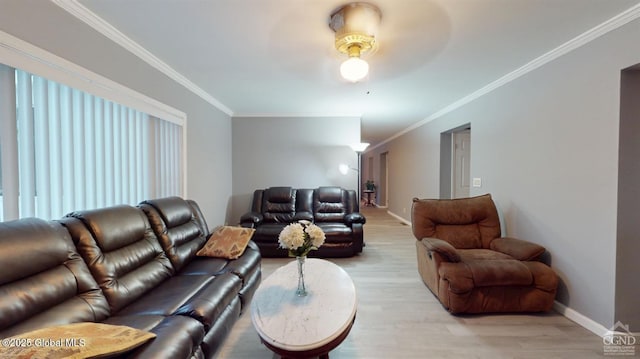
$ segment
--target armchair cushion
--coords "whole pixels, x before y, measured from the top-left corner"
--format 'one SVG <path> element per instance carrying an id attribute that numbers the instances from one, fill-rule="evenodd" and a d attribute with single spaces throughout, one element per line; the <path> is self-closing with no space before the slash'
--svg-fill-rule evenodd
<path id="1" fill-rule="evenodd" d="M 426 248 L 430 251 L 436 252 L 442 255 L 446 259 L 451 262 L 460 262 L 461 259 L 459 254 L 453 246 L 447 242 L 440 239 L 434 238 L 424 238 L 420 241 L 426 246 Z"/>
<path id="2" fill-rule="evenodd" d="M 544 247 L 531 242 L 515 238 L 501 237 L 493 240 L 490 244 L 490 249 L 499 252 L 504 253 L 518 260 L 527 261 L 537 260 L 545 251 Z"/>

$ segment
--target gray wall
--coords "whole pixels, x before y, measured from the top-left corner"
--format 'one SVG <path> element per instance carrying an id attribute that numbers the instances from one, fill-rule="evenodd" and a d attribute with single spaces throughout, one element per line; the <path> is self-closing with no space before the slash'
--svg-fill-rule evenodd
<path id="1" fill-rule="evenodd" d="M 630 321 L 631 317 L 615 317 L 617 195 L 618 177 L 618 141 L 620 90 L 620 71 L 640 61 L 640 49 L 637 45 L 637 36 L 640 32 L 640 20 L 635 20 L 464 106 L 368 152 L 367 157 L 389 151 L 389 211 L 410 221 L 411 197 L 439 198 L 439 169 L 440 134 L 466 123 L 471 123 L 471 177 L 482 177 L 482 188 L 471 188 L 471 195 L 491 193 L 505 218 L 507 235 L 533 241 L 545 246 L 550 253 L 550 263 L 561 279 L 557 301 L 609 329 L 615 321 Z M 618 268 L 618 281 L 631 281 L 637 270 L 630 272 Z M 637 194 L 632 200 L 638 202 Z"/>
<path id="2" fill-rule="evenodd" d="M 255 189 L 261 189 L 273 186 L 290 186 L 296 188 L 315 188 L 319 186 L 333 185 L 356 190 L 358 181 L 357 172 L 352 170 L 346 175 L 342 175 L 337 168 L 343 163 L 357 169 L 357 155 L 349 145 L 360 142 L 360 119 L 356 117 L 332 118 L 233 118 L 233 205 L 229 218 L 231 223 L 238 223 L 240 216 L 249 210 L 252 196 Z"/>
<path id="3" fill-rule="evenodd" d="M 184 112 L 187 114 L 187 188 L 188 196 L 199 203 L 210 226 L 224 223 L 231 192 L 231 121 L 230 117 L 108 39 L 48 1 L 32 0 L 3 0 L 0 10 L 0 30 L 1 30 L 121 84 Z"/>
<path id="4" fill-rule="evenodd" d="M 625 70 L 622 75 L 621 94 L 620 136 L 618 178 L 618 211 L 616 285 L 615 302 L 615 317 L 620 319 L 637 333 L 640 326 L 640 311 L 638 307 L 638 300 L 640 296 L 640 263 L 637 258 L 640 251 L 640 220 L 640 156 L 640 128 L 640 70 Z"/>

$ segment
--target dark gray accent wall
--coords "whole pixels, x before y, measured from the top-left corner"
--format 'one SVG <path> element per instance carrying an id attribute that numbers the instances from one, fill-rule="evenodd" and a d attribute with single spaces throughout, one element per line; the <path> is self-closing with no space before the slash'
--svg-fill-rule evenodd
<path id="1" fill-rule="evenodd" d="M 640 182 L 640 70 L 624 70 L 621 75 L 621 87 L 618 178 L 618 205 L 616 254 L 615 301 L 615 320 L 629 326 L 632 331 L 636 332 L 640 331 L 640 309 L 637 304 L 640 299 Z"/>

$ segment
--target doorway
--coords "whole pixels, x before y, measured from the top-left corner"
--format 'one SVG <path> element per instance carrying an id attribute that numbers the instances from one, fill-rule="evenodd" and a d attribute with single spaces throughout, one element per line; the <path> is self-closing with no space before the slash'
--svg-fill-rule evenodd
<path id="1" fill-rule="evenodd" d="M 387 201 L 388 179 L 388 165 L 387 161 L 388 157 L 388 152 L 380 153 L 380 168 L 379 166 L 380 171 L 379 176 L 380 180 L 377 196 L 377 202 L 378 206 L 387 208 L 388 204 Z"/>
<path id="2" fill-rule="evenodd" d="M 453 170 L 452 177 L 452 198 L 460 198 L 469 197 L 470 191 L 470 135 L 471 137 L 470 129 L 466 129 L 458 132 L 453 132 L 453 147 L 452 166 Z"/>
<path id="3" fill-rule="evenodd" d="M 471 143 L 471 128 L 470 124 L 466 124 L 442 133 L 441 132 L 440 153 L 440 198 L 445 199 L 468 197 L 470 193 L 470 182 L 471 178 L 470 171 Z"/>

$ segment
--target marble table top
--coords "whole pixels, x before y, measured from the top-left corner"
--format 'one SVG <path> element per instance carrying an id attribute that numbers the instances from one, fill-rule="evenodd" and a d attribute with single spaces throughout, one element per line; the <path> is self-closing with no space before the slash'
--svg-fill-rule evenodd
<path id="1" fill-rule="evenodd" d="M 261 339 L 275 347 L 290 351 L 305 351 L 318 348 L 332 341 L 347 329 L 352 323 L 355 317 L 357 306 L 356 290 L 352 279 L 342 268 L 326 260 L 311 258 L 306 258 L 304 276 L 308 296 L 298 297 L 296 293 L 298 273 L 296 259 L 279 268 L 264 280 L 254 295 L 251 306 L 251 320 Z"/>

